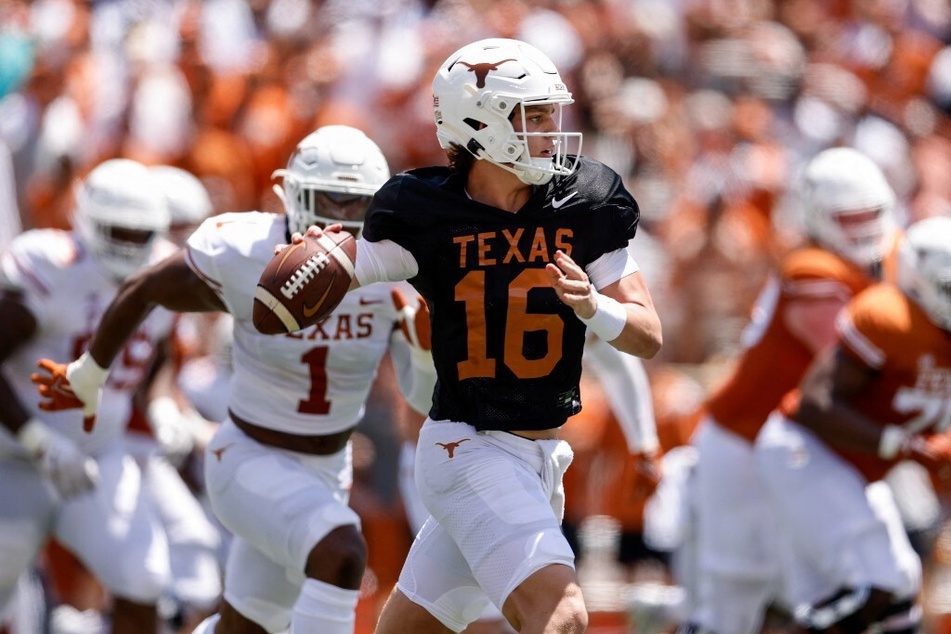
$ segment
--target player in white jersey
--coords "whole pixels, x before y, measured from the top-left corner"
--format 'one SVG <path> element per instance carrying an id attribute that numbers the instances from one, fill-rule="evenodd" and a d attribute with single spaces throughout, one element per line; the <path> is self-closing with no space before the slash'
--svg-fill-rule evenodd
<path id="1" fill-rule="evenodd" d="M 189 631 L 209 614 L 214 613 L 221 592 L 220 533 L 170 460 L 181 459 L 194 446 L 195 429 L 201 430 L 195 417 L 182 412 L 169 395 L 168 386 L 174 379 L 177 342 L 183 323 L 180 315 L 175 321 L 174 332 L 160 347 L 145 390 L 133 400 L 133 412 L 126 429 L 126 448 L 138 463 L 144 477 L 143 482 L 152 500 L 168 540 L 172 579 L 160 602 L 160 615 L 177 629 Z M 54 632 L 99 632 L 105 621 L 99 611 L 103 602 L 101 584 L 71 552 L 55 547 L 45 552 L 44 573 L 57 603 L 50 613 L 50 629 Z M 167 238 L 178 246 L 213 210 L 208 193 L 197 178 L 181 169 L 169 166 L 151 166 L 150 170 L 167 204 L 170 222 Z M 163 254 L 171 254 L 173 245 L 162 243 Z M 157 390 L 160 395 L 146 402 L 147 396 Z"/>
<path id="2" fill-rule="evenodd" d="M 211 426 L 186 407 L 184 411 L 173 401 L 174 393 L 168 390 L 174 379 L 179 333 L 184 326 L 179 315 L 174 322 L 173 332 L 158 350 L 145 388 L 133 401 L 133 411 L 126 428 L 125 447 L 142 469 L 143 481 L 165 531 L 170 557 L 171 581 L 160 602 L 160 615 L 176 629 L 189 631 L 215 609 L 221 593 L 220 532 L 171 461 L 184 459 L 195 444 L 195 437 L 201 434 L 212 435 L 203 426 Z M 55 547 L 46 551 L 44 571 L 47 581 L 58 601 L 50 613 L 51 630 L 55 632 L 98 632 L 104 620 L 100 612 L 103 592 L 98 581 L 72 553 Z M 149 168 L 166 202 L 170 223 L 166 237 L 177 247 L 213 211 L 209 195 L 200 181 L 188 172 L 175 167 L 160 165 Z M 174 250 L 172 244 L 163 242 L 161 248 L 166 256 Z M 185 399 L 179 395 L 177 400 L 187 406 Z"/>
<path id="3" fill-rule="evenodd" d="M 77 188 L 73 231 L 35 230 L 19 235 L 2 255 L 0 301 L 0 500 L 0 613 L 8 601 L 22 572 L 28 569 L 45 540 L 52 535 L 81 558 L 113 596 L 112 631 L 116 634 L 156 631 L 156 601 L 169 576 L 167 544 L 147 495 L 140 485 L 141 473 L 122 445 L 133 394 L 144 378 L 158 342 L 168 335 L 173 315 L 161 309 L 133 329 L 115 362 L 99 372 L 103 384 L 98 424 L 90 433 L 83 433 L 83 418 L 78 411 L 44 411 L 29 380 L 40 357 L 75 357 L 85 349 L 105 308 L 125 278 L 159 256 L 155 241 L 168 227 L 168 210 L 145 165 L 118 158 L 98 165 Z"/>
<path id="4" fill-rule="evenodd" d="M 127 440 L 138 439 L 144 454 L 146 482 L 166 531 L 169 547 L 172 579 L 167 598 L 175 612 L 168 617 L 180 621 L 187 632 L 215 610 L 221 593 L 222 568 L 219 556 L 222 540 L 221 531 L 210 519 L 206 510 L 183 479 L 178 468 L 188 455 L 203 448 L 203 440 L 209 439 L 215 427 L 200 416 L 174 384 L 181 360 L 174 350 L 169 350 L 153 381 L 153 392 L 145 415 L 151 435 L 146 435 L 141 428 L 130 434 Z M 214 211 L 209 194 L 200 180 L 189 172 L 173 166 L 157 165 L 150 168 L 166 198 L 170 216 L 169 239 L 178 247 L 183 246 L 188 236 Z M 183 332 L 191 327 L 187 319 L 198 315 L 179 315 L 170 348 L 178 348 Z"/>
<path id="5" fill-rule="evenodd" d="M 53 370 L 82 401 L 86 412 L 93 416 L 99 387 L 97 368 L 111 361 L 133 329 L 156 304 L 180 311 L 228 311 L 234 319 L 233 377 L 227 417 L 204 455 L 206 486 L 215 514 L 234 535 L 226 567 L 224 597 L 218 614 L 206 620 L 195 632 L 239 633 L 291 631 L 352 634 L 359 589 L 366 562 L 366 548 L 357 514 L 347 506 L 352 477 L 350 435 L 362 416 L 367 396 L 383 355 L 390 351 L 405 395 L 418 409 L 427 410 L 435 378 L 429 353 L 410 349 L 399 325 L 406 318 L 395 309 L 391 283 L 369 286 L 349 295 L 328 319 L 304 331 L 284 336 L 262 336 L 251 323 L 255 285 L 277 246 L 312 224 L 342 223 L 346 229 L 359 235 L 364 213 L 374 192 L 389 176 L 388 166 L 378 147 L 360 131 L 344 126 L 324 126 L 302 140 L 281 175 L 286 216 L 258 212 L 230 213 L 210 218 L 190 237 L 184 250 L 128 282 L 106 314 L 85 357 Z"/>

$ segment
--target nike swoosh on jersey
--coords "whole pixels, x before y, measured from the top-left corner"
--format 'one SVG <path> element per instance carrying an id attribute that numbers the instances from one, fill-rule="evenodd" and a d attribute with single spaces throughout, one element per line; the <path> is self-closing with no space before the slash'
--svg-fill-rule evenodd
<path id="1" fill-rule="evenodd" d="M 563 198 L 559 199 L 555 198 L 552 199 L 551 203 L 552 209 L 558 209 L 568 202 L 572 198 L 579 192 L 574 191 L 569 194 Z"/>
<path id="2" fill-rule="evenodd" d="M 360 305 L 365 306 L 373 305 L 382 304 L 384 300 L 379 300 L 369 299 L 364 297 L 360 297 L 359 302 Z"/>

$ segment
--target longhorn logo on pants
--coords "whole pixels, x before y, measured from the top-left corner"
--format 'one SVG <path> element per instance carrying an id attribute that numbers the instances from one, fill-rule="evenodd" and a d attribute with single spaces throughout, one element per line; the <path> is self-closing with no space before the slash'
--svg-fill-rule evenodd
<path id="1" fill-rule="evenodd" d="M 454 452 L 456 448 L 464 442 L 470 440 L 469 438 L 465 438 L 458 441 L 447 443 L 436 442 L 435 445 L 443 448 L 447 450 L 448 456 L 450 459 L 454 457 Z"/>

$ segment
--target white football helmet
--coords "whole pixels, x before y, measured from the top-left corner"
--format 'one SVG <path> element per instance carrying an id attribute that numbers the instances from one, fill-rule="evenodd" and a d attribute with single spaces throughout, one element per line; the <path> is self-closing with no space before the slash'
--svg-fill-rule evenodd
<path id="1" fill-rule="evenodd" d="M 150 168 L 168 204 L 171 224 L 176 225 L 197 225 L 213 214 L 213 206 L 208 192 L 201 180 L 186 170 L 167 165 L 157 165 Z"/>
<path id="2" fill-rule="evenodd" d="M 72 222 L 79 238 L 108 275 L 121 282 L 148 262 L 156 238 L 168 230 L 170 219 L 165 200 L 149 168 L 135 161 L 127 159 L 110 159 L 96 166 L 76 188 Z"/>
<path id="3" fill-rule="evenodd" d="M 388 164 L 380 148 L 360 130 L 345 125 L 327 125 L 319 128 L 301 140 L 289 160 L 287 168 L 275 171 L 272 177 L 283 177 L 283 187 L 275 184 L 274 189 L 284 204 L 290 232 L 303 232 L 311 225 L 325 226 L 335 223 L 341 223 L 346 230 L 358 237 L 362 230 L 364 217 L 373 195 L 390 177 Z"/>
<path id="4" fill-rule="evenodd" d="M 863 267 L 867 267 L 881 260 L 893 241 L 897 227 L 894 216 L 895 194 L 879 167 L 867 156 L 851 148 L 839 147 L 825 150 L 812 159 L 806 167 L 801 187 L 807 232 L 821 245 Z"/>
<path id="5" fill-rule="evenodd" d="M 944 329 L 951 331 L 951 217 L 936 216 L 917 221 L 908 228 L 899 249 L 898 262 L 898 284 L 905 294 L 915 301 L 928 315 L 931 320 Z"/>
<path id="6" fill-rule="evenodd" d="M 209 193 L 200 180 L 188 171 L 170 165 L 157 165 L 150 168 L 166 201 L 170 217 L 168 236 L 175 244 L 181 246 L 193 230 L 207 218 L 213 215 L 213 207 Z"/>
<path id="7" fill-rule="evenodd" d="M 562 107 L 574 102 L 554 65 L 547 56 L 533 46 L 517 40 L 498 38 L 490 38 L 467 45 L 455 52 L 442 64 L 432 83 L 434 112 L 438 140 L 444 150 L 454 145 L 467 150 L 477 158 L 486 160 L 514 173 L 526 184 L 545 184 L 555 175 L 568 175 L 574 170 L 574 162 L 567 160 L 567 153 L 580 154 L 582 138 L 581 132 L 561 132 Z M 512 122 L 514 116 L 522 117 L 522 130 L 526 130 L 525 106 L 554 105 L 558 132 L 532 133 L 515 131 Z M 548 137 L 555 141 L 555 151 L 551 158 L 531 157 L 529 149 L 529 137 Z"/>

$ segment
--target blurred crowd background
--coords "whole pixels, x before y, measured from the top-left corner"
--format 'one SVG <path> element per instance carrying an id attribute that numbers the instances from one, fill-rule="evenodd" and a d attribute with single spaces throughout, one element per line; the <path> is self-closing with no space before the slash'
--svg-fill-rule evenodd
<path id="1" fill-rule="evenodd" d="M 462 43 L 489 36 L 517 37 L 535 45 L 552 57 L 576 98 L 569 125 L 585 132 L 584 152 L 608 163 L 623 175 L 642 207 L 642 261 L 661 306 L 667 338 L 660 362 L 696 364 L 733 352 L 749 306 L 773 258 L 798 238 L 796 214 L 786 197 L 803 161 L 828 145 L 849 144 L 871 155 L 883 167 L 900 197 L 906 220 L 951 211 L 949 120 L 951 101 L 951 8 L 946 0 L 340 0 L 42 0 L 0 1 L 0 141 L 3 145 L 4 222 L 11 227 L 67 226 L 71 182 L 103 159 L 116 156 L 181 166 L 203 178 L 218 211 L 280 209 L 270 177 L 306 133 L 325 123 L 346 123 L 363 129 L 382 147 L 394 172 L 445 160 L 433 134 L 430 83 L 437 65 Z"/>
<path id="2" fill-rule="evenodd" d="M 0 0 L 0 248 L 22 229 L 68 226 L 73 182 L 106 158 L 121 157 L 182 167 L 203 179 L 217 212 L 282 209 L 270 175 L 284 165 L 297 142 L 320 124 L 341 123 L 361 128 L 382 147 L 393 172 L 446 161 L 433 132 L 430 82 L 439 63 L 462 44 L 489 36 L 515 37 L 532 43 L 553 58 L 576 100 L 565 126 L 584 132 L 583 153 L 602 160 L 621 173 L 642 208 L 638 255 L 664 323 L 665 346 L 648 365 L 662 441 L 676 444 L 681 422 L 734 358 L 753 301 L 776 258 L 803 238 L 794 191 L 800 167 L 819 150 L 836 145 L 856 146 L 880 164 L 897 193 L 901 223 L 951 212 L 951 8 L 946 0 L 39 0 Z M 400 529 L 394 471 L 399 440 L 389 397 L 375 398 L 358 444 L 356 506 L 363 505 L 371 556 L 395 548 L 392 562 L 370 561 L 384 588 L 396 575 L 410 537 Z M 608 459 L 610 447 L 622 447 L 594 397 L 586 398 L 587 422 L 568 424 L 579 455 L 573 522 L 594 514 L 619 517 L 625 530 L 639 521 L 610 483 L 621 482 L 624 456 Z"/>

